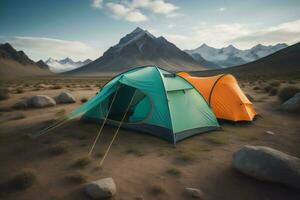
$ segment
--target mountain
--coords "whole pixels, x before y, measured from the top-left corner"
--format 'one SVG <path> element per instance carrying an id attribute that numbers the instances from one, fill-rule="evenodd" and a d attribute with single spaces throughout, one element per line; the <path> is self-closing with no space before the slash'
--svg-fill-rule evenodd
<path id="1" fill-rule="evenodd" d="M 51 71 L 56 73 L 60 73 L 76 69 L 77 68 L 86 65 L 91 62 L 93 61 L 89 59 L 87 59 L 84 61 L 80 61 L 76 62 L 72 60 L 73 59 L 67 57 L 67 58 L 61 60 L 57 60 L 52 58 L 50 58 L 46 61 L 45 62 L 49 67 Z"/>
<path id="2" fill-rule="evenodd" d="M 49 66 L 42 60 L 40 60 L 37 62 L 36 63 L 40 68 L 45 69 L 49 69 Z"/>
<path id="3" fill-rule="evenodd" d="M 12 47 L 9 43 L 4 43 L 6 44 L 0 44 L 0 74 L 1 79 L 12 78 L 31 76 L 46 75 L 51 75 L 51 72 L 46 68 L 42 67 L 40 62 L 36 63 L 32 60 L 22 51 L 18 51 Z"/>
<path id="4" fill-rule="evenodd" d="M 222 68 L 216 64 L 212 62 L 210 62 L 206 60 L 198 53 L 192 53 L 191 55 L 193 58 L 195 60 L 200 64 L 208 68 L 215 69 Z"/>
<path id="5" fill-rule="evenodd" d="M 92 75 L 99 74 L 113 74 L 128 70 L 129 69 L 136 66 L 149 65 L 156 65 L 170 71 L 189 70 L 200 70 L 207 69 L 193 59 L 190 55 L 178 48 L 163 37 L 156 37 L 147 31 L 138 27 L 133 31 L 120 39 L 119 43 L 109 48 L 103 55 L 103 56 L 84 66 L 66 73 L 69 74 L 81 75 L 83 74 L 87 75 L 92 74 Z"/>
<path id="6" fill-rule="evenodd" d="M 280 50 L 272 54 L 249 63 L 240 66 L 232 67 L 224 69 L 213 70 L 198 72 L 194 73 L 195 75 L 202 76 L 212 75 L 225 73 L 229 73 L 233 74 L 238 77 L 250 79 L 257 79 L 261 77 L 272 78 L 281 78 L 283 77 L 292 79 L 293 78 L 300 78 L 300 42 Z"/>
<path id="7" fill-rule="evenodd" d="M 191 55 L 197 53 L 201 55 L 204 59 L 208 61 L 216 64 L 224 68 L 229 67 L 236 66 L 251 62 L 271 54 L 276 52 L 277 51 L 287 47 L 288 45 L 284 44 L 281 44 L 266 46 L 259 44 L 255 46 L 250 49 L 242 50 L 238 49 L 232 45 L 230 45 L 227 47 L 219 49 L 211 47 L 205 44 L 204 44 L 199 47 L 195 49 L 191 50 L 187 50 L 185 51 Z"/>

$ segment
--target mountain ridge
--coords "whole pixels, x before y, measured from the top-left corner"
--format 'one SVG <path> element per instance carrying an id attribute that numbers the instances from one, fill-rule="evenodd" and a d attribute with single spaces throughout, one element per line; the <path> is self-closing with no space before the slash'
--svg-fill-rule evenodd
<path id="1" fill-rule="evenodd" d="M 236 66 L 248 63 L 256 60 L 276 52 L 277 51 L 287 47 L 288 45 L 284 43 L 279 43 L 275 45 L 270 45 L 266 46 L 261 44 L 258 44 L 249 49 L 241 50 L 237 48 L 232 45 L 218 49 L 218 48 L 211 47 L 204 43 L 202 45 L 195 49 L 189 50 L 184 50 L 191 55 L 195 53 L 197 53 L 203 57 L 204 59 L 208 61 L 216 64 L 224 68 L 229 67 Z"/>
<path id="2" fill-rule="evenodd" d="M 135 66 L 150 65 L 157 65 L 169 71 L 190 70 L 202 70 L 206 68 L 193 59 L 190 55 L 183 51 L 163 37 L 156 37 L 146 30 L 137 27 L 135 30 L 121 38 L 117 44 L 108 48 L 108 50 L 104 52 L 103 56 L 84 66 L 66 73 L 67 74 L 72 74 L 77 75 L 82 74 L 109 73 L 113 73 L 113 74 L 128 70 Z"/>

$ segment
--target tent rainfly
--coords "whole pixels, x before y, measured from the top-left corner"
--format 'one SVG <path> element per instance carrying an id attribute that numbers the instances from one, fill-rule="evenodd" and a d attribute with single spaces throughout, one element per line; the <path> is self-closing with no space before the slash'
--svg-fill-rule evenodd
<path id="1" fill-rule="evenodd" d="M 121 127 L 148 133 L 166 140 L 175 144 L 177 142 L 190 136 L 203 132 L 219 129 L 219 125 L 215 116 L 202 96 L 190 83 L 181 77 L 161 69 L 155 66 L 144 66 L 135 68 L 120 74 L 107 83 L 97 95 L 68 115 L 69 119 L 77 116 L 83 114 L 81 119 L 85 121 L 99 122 L 104 121 L 107 115 L 107 123 L 118 126 L 122 120 L 123 122 Z M 126 117 L 123 121 L 124 112 Z"/>
<path id="2" fill-rule="evenodd" d="M 228 74 L 224 74 L 208 77 L 195 77 L 185 72 L 179 72 L 178 75 L 182 77 L 192 84 L 203 96 L 206 100 L 212 109 L 215 115 L 219 119 L 223 119 L 233 121 L 252 121 L 257 113 L 256 113 L 252 104 L 243 92 L 239 86 L 237 81 L 233 75 Z"/>

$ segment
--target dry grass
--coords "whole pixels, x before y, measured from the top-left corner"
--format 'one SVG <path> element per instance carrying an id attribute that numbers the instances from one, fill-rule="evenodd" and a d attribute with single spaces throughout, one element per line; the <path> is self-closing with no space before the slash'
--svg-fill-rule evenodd
<path id="1" fill-rule="evenodd" d="M 166 191 L 163 186 L 156 184 L 151 186 L 150 185 L 149 192 L 150 194 L 154 196 L 158 196 L 166 193 Z"/>
<path id="2" fill-rule="evenodd" d="M 226 144 L 227 142 L 227 137 L 225 137 L 225 135 L 221 133 L 211 133 L 206 137 L 207 141 L 211 142 L 209 143 L 218 144 Z"/>
<path id="3" fill-rule="evenodd" d="M 82 102 L 80 103 L 84 103 L 88 101 L 88 98 L 84 97 L 83 98 L 82 97 L 80 101 Z"/>
<path id="4" fill-rule="evenodd" d="M 0 88 L 0 100 L 4 100 L 9 98 L 9 90 L 6 88 Z"/>
<path id="5" fill-rule="evenodd" d="M 23 93 L 24 93 L 24 89 L 19 87 L 19 88 L 16 89 L 16 93 L 20 94 Z"/>
<path id="6" fill-rule="evenodd" d="M 277 95 L 278 91 L 278 89 L 276 88 L 272 88 L 269 93 L 270 96 L 274 96 Z"/>
<path id="7" fill-rule="evenodd" d="M 69 144 L 65 142 L 60 142 L 59 144 L 55 144 L 55 145 L 49 148 L 49 152 L 53 155 L 60 155 L 68 152 L 69 148 Z"/>
<path id="8" fill-rule="evenodd" d="M 274 87 L 279 87 L 281 83 L 279 82 L 281 81 L 273 81 L 269 84 Z"/>
<path id="9" fill-rule="evenodd" d="M 85 167 L 91 163 L 91 159 L 90 158 L 86 156 L 87 157 L 83 157 L 78 159 L 73 163 L 73 167 L 79 168 L 83 168 Z"/>
<path id="10" fill-rule="evenodd" d="M 145 154 L 138 149 L 133 147 L 129 147 L 125 152 L 126 154 L 130 154 L 140 157 L 144 155 Z"/>
<path id="11" fill-rule="evenodd" d="M 13 181 L 16 187 L 20 189 L 24 189 L 28 188 L 33 185 L 37 178 L 36 171 L 32 169 L 24 169 L 17 173 Z"/>
<path id="12" fill-rule="evenodd" d="M 54 114 L 58 117 L 62 117 L 65 116 L 66 112 L 66 110 L 65 109 L 61 109 L 59 110 Z"/>
<path id="13" fill-rule="evenodd" d="M 281 89 L 279 92 L 278 96 L 282 103 L 283 102 L 284 102 L 291 98 L 296 94 L 300 92 L 300 89 L 296 87 L 292 86 L 288 86 L 286 87 Z"/>
<path id="14" fill-rule="evenodd" d="M 66 181 L 70 182 L 68 183 L 77 184 L 81 184 L 87 182 L 87 176 L 81 173 L 77 172 L 76 173 L 68 175 L 65 177 Z"/>
<path id="15" fill-rule="evenodd" d="M 167 168 L 166 173 L 173 176 L 180 177 L 182 173 L 181 172 L 179 169 L 172 167 L 168 169 Z"/>

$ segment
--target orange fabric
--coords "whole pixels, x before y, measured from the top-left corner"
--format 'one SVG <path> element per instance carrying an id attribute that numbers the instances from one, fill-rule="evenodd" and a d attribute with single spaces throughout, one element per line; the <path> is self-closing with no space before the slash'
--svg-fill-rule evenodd
<path id="1" fill-rule="evenodd" d="M 239 86 L 236 79 L 232 75 L 228 74 L 224 75 L 219 75 L 208 77 L 194 77 L 189 74 L 185 72 L 179 72 L 178 75 L 190 82 L 203 96 L 211 107 L 216 117 L 220 119 L 224 119 L 234 121 L 252 121 L 257 113 L 256 113 L 252 104 L 243 92 Z"/>

